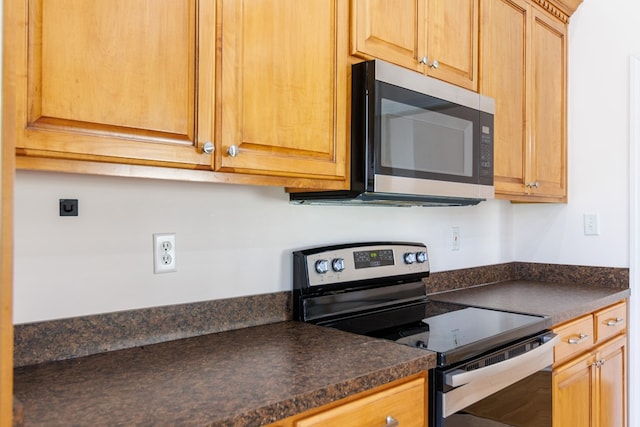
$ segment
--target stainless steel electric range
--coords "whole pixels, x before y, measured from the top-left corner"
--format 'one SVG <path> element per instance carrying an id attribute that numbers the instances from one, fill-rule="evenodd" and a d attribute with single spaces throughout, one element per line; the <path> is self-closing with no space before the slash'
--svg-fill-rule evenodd
<path id="1" fill-rule="evenodd" d="M 423 280 L 430 274 L 428 250 L 424 244 L 407 242 L 367 242 L 317 247 L 293 252 L 294 319 L 355 333 L 376 337 L 436 352 L 438 366 L 429 373 L 429 402 L 430 426 L 550 426 L 551 422 L 550 367 L 557 337 L 549 331 L 550 321 L 547 317 L 438 302 L 429 300 Z M 496 407 L 526 407 L 535 414 L 496 414 Z M 536 394 L 531 392 L 532 382 L 550 385 L 537 388 Z M 527 405 L 521 404 L 516 399 L 527 399 Z M 523 391 L 516 390 L 521 382 Z"/>

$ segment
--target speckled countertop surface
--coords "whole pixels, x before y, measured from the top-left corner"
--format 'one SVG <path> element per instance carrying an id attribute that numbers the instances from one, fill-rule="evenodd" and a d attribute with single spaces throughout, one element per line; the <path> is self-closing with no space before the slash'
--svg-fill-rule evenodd
<path id="1" fill-rule="evenodd" d="M 24 425 L 68 426 L 103 425 L 257 426 L 269 423 L 339 399 L 435 367 L 434 353 L 377 339 L 345 333 L 337 330 L 291 321 L 287 321 L 93 355 L 69 360 L 22 367 L 15 370 L 15 396 L 24 406 Z"/>
<path id="2" fill-rule="evenodd" d="M 478 286 L 459 290 L 432 294 L 428 297 L 433 300 L 532 314 L 545 315 L 550 317 L 552 325 L 556 325 L 582 315 L 602 308 L 628 297 L 630 293 L 629 289 L 612 288 L 589 285 L 538 282 L 518 280 Z"/>
<path id="3" fill-rule="evenodd" d="M 23 406 L 24 426 L 110 425 L 251 426 L 264 425 L 416 373 L 436 367 L 434 353 L 385 341 L 293 321 L 280 322 L 145 345 L 69 359 L 17 367 L 14 372 L 14 395 Z M 513 280 L 429 294 L 433 300 L 549 316 L 553 325 L 605 307 L 629 296 L 629 289 L 606 284 L 619 282 L 608 280 L 606 276 L 597 281 L 603 285 Z M 78 323 L 81 319 L 24 326 L 23 337 L 17 341 L 25 354 L 36 350 L 49 352 L 52 346 L 74 347 L 83 343 L 80 339 L 89 334 L 89 342 L 110 342 L 113 334 L 100 318 Z M 129 319 L 148 318 L 145 310 L 142 314 L 130 313 L 108 316 L 106 324 L 116 329 L 149 332 L 143 327 L 131 328 Z M 162 316 L 151 316 L 149 330 L 156 334 L 157 324 L 171 323 L 177 309 L 169 307 L 170 317 L 160 309 Z M 192 322 L 190 306 L 179 307 L 182 318 Z M 217 328 L 216 317 L 203 316 L 208 329 Z M 251 310 L 238 312 L 245 317 L 256 314 Z M 466 284 L 474 282 L 461 272 Z M 247 305 L 232 303 L 233 310 Z M 432 282 L 427 288 L 443 288 Z M 201 311 L 209 313 L 208 305 Z M 289 317 L 279 313 L 276 318 Z M 78 328 L 88 322 L 90 327 Z"/>

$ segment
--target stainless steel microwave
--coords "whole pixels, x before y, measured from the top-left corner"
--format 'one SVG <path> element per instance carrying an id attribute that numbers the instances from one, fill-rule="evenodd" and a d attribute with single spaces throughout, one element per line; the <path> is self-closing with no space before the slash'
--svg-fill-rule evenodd
<path id="1" fill-rule="evenodd" d="M 454 206 L 472 205 L 494 197 L 493 173 L 494 169 L 494 100 L 476 93 L 379 60 L 372 60 L 352 65 L 351 147 L 351 183 L 350 190 L 290 193 L 291 203 L 342 204 L 375 204 L 419 206 L 444 205 Z"/>

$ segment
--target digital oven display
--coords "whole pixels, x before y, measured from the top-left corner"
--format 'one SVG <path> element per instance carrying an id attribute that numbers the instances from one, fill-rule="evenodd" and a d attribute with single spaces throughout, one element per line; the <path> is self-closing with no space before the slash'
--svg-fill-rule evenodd
<path id="1" fill-rule="evenodd" d="M 389 249 L 383 250 L 356 251 L 352 254 L 354 255 L 355 269 L 394 265 L 393 250 Z"/>

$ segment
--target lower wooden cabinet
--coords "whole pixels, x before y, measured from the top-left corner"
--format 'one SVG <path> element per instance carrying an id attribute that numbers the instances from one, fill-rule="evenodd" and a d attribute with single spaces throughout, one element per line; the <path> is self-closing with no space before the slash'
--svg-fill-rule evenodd
<path id="1" fill-rule="evenodd" d="M 395 425 L 406 427 L 425 427 L 427 422 L 427 397 L 426 374 L 412 379 L 404 380 L 380 387 L 376 389 L 294 416 L 273 424 L 267 427 L 319 427 L 323 426 L 360 427 Z"/>
<path id="2" fill-rule="evenodd" d="M 554 365 L 553 374 L 553 426 L 558 427 L 624 427 L 628 424 L 626 419 L 627 407 L 627 341 L 625 316 L 621 318 L 621 313 L 626 313 L 626 304 L 624 302 L 587 316 L 596 322 L 596 330 L 599 324 L 608 325 L 610 331 L 617 330 L 617 334 L 612 337 L 611 332 L 606 334 L 602 333 L 602 338 L 570 360 Z M 570 340 L 580 340 L 580 335 L 573 336 L 566 334 L 568 328 L 584 327 L 584 318 L 579 318 L 580 322 L 571 322 L 555 329 L 563 338 L 563 342 Z M 585 341 L 570 345 L 581 346 Z"/>

